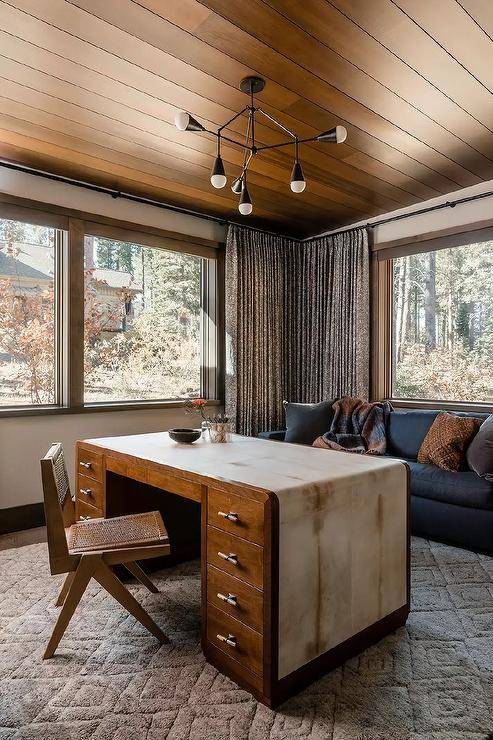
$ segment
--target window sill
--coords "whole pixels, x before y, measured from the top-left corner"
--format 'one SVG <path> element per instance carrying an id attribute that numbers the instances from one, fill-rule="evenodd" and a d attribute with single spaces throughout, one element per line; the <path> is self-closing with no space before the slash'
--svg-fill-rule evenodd
<path id="1" fill-rule="evenodd" d="M 126 411 L 134 411 L 148 409 L 163 409 L 184 408 L 186 404 L 186 400 L 172 400 L 168 401 L 121 402 L 115 403 L 98 403 L 88 404 L 78 407 L 57 407 L 53 406 L 41 407 L 5 408 L 0 410 L 0 419 L 5 418 L 14 418 L 28 416 L 40 416 L 63 415 Z M 207 402 L 209 406 L 220 406 L 224 403 L 217 399 L 211 399 Z"/>
<path id="2" fill-rule="evenodd" d="M 457 411 L 485 413 L 493 413 L 493 404 L 469 402 L 449 401 L 441 401 L 419 400 L 389 398 L 388 401 L 396 408 L 422 409 L 432 410 Z"/>

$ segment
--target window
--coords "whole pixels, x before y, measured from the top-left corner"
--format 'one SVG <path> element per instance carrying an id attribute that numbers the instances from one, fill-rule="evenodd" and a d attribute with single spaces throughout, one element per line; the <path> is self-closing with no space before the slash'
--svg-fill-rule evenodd
<path id="1" fill-rule="evenodd" d="M 0 218 L 0 407 L 44 406 L 58 403 L 57 333 L 58 311 L 57 267 L 61 232 L 53 228 Z"/>
<path id="2" fill-rule="evenodd" d="M 199 396 L 201 392 L 201 278 L 204 259 L 200 257 L 103 238 L 86 235 L 84 245 L 85 280 L 84 352 L 85 379 L 84 402 L 111 402 L 173 399 Z"/>
<path id="3" fill-rule="evenodd" d="M 65 213 L 62 208 L 46 209 L 41 206 L 0 194 L 0 414 L 41 413 L 99 408 L 156 404 L 200 396 L 212 400 L 220 399 L 222 351 L 218 327 L 222 320 L 221 297 L 218 288 L 223 273 L 216 243 L 150 228 L 149 232 L 118 222 L 84 220 L 84 214 Z"/>
<path id="4" fill-rule="evenodd" d="M 493 403 L 493 241 L 485 241 L 399 257 L 392 260 L 392 395 L 396 399 L 409 399 Z"/>

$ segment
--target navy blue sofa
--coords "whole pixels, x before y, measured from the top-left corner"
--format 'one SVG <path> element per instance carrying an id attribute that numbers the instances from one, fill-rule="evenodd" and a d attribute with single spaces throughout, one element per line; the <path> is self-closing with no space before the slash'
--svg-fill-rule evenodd
<path id="1" fill-rule="evenodd" d="M 405 460 L 408 464 L 411 472 L 411 525 L 413 534 L 478 551 L 493 553 L 493 483 L 479 476 L 474 471 L 448 472 L 433 465 L 417 463 L 417 457 L 421 444 L 439 411 L 435 410 L 413 410 L 393 410 L 389 415 L 387 430 L 387 455 Z M 267 439 L 284 441 L 285 430 L 261 433 L 257 436 Z M 459 415 L 486 419 L 488 414 L 468 412 L 453 412 Z"/>

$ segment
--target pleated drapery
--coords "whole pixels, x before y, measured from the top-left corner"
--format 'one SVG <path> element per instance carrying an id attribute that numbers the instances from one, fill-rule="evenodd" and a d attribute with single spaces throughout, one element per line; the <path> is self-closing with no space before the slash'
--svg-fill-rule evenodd
<path id="1" fill-rule="evenodd" d="M 357 395 L 367 399 L 369 390 L 369 257 L 366 229 L 357 229 L 304 242 L 297 241 L 232 225 L 228 231 L 226 246 L 226 409 L 237 431 L 251 436 L 263 429 L 281 428 L 284 424 L 282 401 L 316 402 L 344 395 Z"/>

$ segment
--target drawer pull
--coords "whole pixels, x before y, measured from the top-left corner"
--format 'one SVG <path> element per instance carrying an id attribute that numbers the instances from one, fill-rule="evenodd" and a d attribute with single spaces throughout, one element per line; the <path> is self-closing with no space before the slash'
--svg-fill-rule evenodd
<path id="1" fill-rule="evenodd" d="M 228 512 L 218 511 L 218 516 L 233 522 L 237 522 L 239 518 L 238 516 L 239 515 L 234 512 Z"/>
<path id="2" fill-rule="evenodd" d="M 232 606 L 237 606 L 237 597 L 229 592 L 228 596 L 221 593 L 217 593 L 217 597 L 221 600 L 227 603 Z"/>
<path id="3" fill-rule="evenodd" d="M 91 469 L 92 467 L 92 463 L 88 462 L 80 461 L 80 466 L 87 469 Z"/>
<path id="4" fill-rule="evenodd" d="M 218 553 L 217 553 L 219 557 L 228 562 L 232 563 L 233 565 L 237 565 L 238 563 L 237 555 L 233 553 L 231 553 L 227 554 L 219 551 Z"/>
<path id="5" fill-rule="evenodd" d="M 220 641 L 225 643 L 232 647 L 236 648 L 237 645 L 237 641 L 235 636 L 229 633 L 227 637 L 219 634 L 217 634 L 217 639 L 221 640 Z"/>
<path id="6" fill-rule="evenodd" d="M 79 518 L 80 521 L 86 521 L 91 519 L 91 516 L 87 515 L 80 515 Z"/>
<path id="7" fill-rule="evenodd" d="M 92 489 L 90 488 L 81 488 L 79 492 L 88 497 L 91 497 L 92 495 Z"/>

